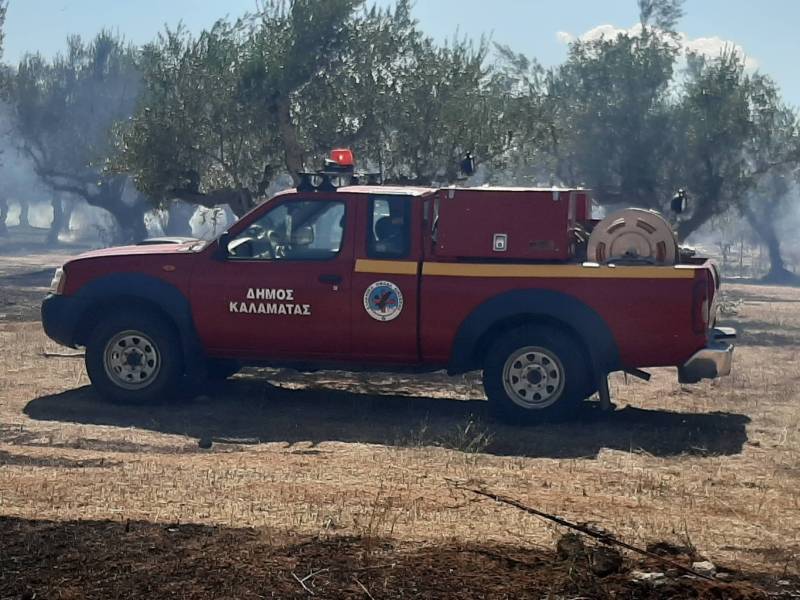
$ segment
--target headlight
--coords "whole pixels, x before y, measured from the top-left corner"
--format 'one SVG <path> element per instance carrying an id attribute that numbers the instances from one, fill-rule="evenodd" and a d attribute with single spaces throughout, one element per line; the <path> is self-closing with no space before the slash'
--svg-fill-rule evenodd
<path id="1" fill-rule="evenodd" d="M 58 295 L 62 294 L 65 285 L 66 279 L 65 273 L 63 267 L 57 268 L 51 281 L 50 288 L 50 293 Z"/>

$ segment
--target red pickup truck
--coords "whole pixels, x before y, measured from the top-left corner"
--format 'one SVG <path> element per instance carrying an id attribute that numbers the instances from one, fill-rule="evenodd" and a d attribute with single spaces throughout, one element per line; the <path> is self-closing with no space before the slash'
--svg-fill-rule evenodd
<path id="1" fill-rule="evenodd" d="M 256 207 L 216 240 L 149 244 L 92 251 L 74 258 L 58 269 L 41 311 L 46 334 L 63 345 L 86 348 L 86 367 L 93 385 L 102 396 L 116 401 L 147 402 L 173 399 L 192 382 L 231 375 L 244 365 L 279 365 L 304 370 L 448 371 L 451 375 L 482 369 L 486 394 L 496 415 L 515 421 L 569 416 L 593 392 L 607 398 L 607 374 L 621 369 L 641 375 L 646 367 L 677 366 L 682 383 L 727 375 L 731 368 L 733 331 L 714 327 L 720 277 L 714 264 L 679 248 L 663 218 L 651 211 L 627 210 L 600 221 L 592 219 L 589 192 L 581 189 L 429 188 L 353 185 L 334 188 L 326 177 L 319 186 L 307 180 L 296 190 L 284 192 Z"/>

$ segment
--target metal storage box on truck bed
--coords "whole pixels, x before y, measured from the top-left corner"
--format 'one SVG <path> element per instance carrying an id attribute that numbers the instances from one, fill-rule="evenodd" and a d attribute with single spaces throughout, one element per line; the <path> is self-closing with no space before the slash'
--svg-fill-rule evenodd
<path id="1" fill-rule="evenodd" d="M 436 201 L 436 235 L 435 256 L 443 258 L 492 258 L 508 260 L 567 260 L 574 255 L 571 231 L 577 223 L 591 217 L 589 194 L 586 190 L 555 189 L 473 188 L 447 188 L 439 191 Z"/>

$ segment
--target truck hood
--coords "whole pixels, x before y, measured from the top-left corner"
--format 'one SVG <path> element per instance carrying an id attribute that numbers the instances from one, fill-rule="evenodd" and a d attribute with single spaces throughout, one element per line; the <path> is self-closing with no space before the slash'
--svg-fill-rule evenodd
<path id="1" fill-rule="evenodd" d="M 95 250 L 83 253 L 75 257 L 73 260 L 79 260 L 97 258 L 102 258 L 123 256 L 156 255 L 165 255 L 195 253 L 206 247 L 207 243 L 195 240 L 177 244 L 169 242 L 161 244 L 156 244 L 136 245 L 113 247 Z"/>

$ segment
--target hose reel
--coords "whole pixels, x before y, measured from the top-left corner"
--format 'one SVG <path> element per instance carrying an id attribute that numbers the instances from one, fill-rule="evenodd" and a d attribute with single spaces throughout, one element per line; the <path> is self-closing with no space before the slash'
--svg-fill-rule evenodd
<path id="1" fill-rule="evenodd" d="M 675 264 L 678 256 L 678 244 L 671 227 L 664 217 L 655 211 L 633 208 L 628 208 L 610 214 L 594 227 L 588 242 L 587 251 L 587 260 L 603 264 L 611 262 L 623 263 L 668 265 Z"/>

